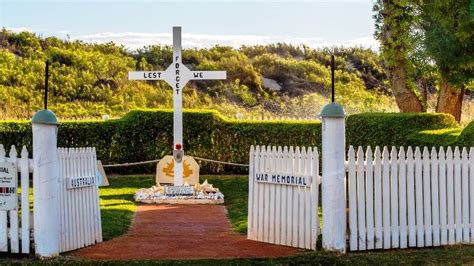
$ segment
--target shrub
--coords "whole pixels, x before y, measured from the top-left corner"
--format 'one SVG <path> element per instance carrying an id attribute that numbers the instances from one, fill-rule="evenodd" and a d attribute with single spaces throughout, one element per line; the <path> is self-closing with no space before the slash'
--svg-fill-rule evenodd
<path id="1" fill-rule="evenodd" d="M 460 128 L 459 126 L 451 115 L 446 114 L 420 113 L 364 113 L 349 116 L 347 120 L 347 143 L 356 146 L 400 146 L 432 146 L 445 146 L 450 145 L 453 140 L 448 138 L 442 137 L 430 140 L 426 136 L 427 130 L 449 130 L 443 133 L 452 133 L 452 130 Z"/>
<path id="2" fill-rule="evenodd" d="M 321 146 L 321 123 L 317 121 L 310 122 L 292 121 L 262 121 L 228 120 L 215 111 L 203 111 L 187 110 L 183 114 L 184 132 L 184 147 L 188 155 L 230 162 L 247 163 L 250 145 L 289 146 Z M 139 110 L 130 112 L 121 119 L 104 121 L 67 121 L 62 123 L 58 131 L 58 147 L 69 147 L 92 146 L 97 148 L 98 158 L 105 164 L 146 161 L 159 158 L 172 153 L 173 141 L 173 115 L 171 110 Z M 422 146 L 426 145 L 445 146 L 454 143 L 460 130 L 452 116 L 441 114 L 415 114 L 367 113 L 348 116 L 347 121 L 347 144 L 365 146 L 369 145 Z M 0 123 L 0 143 L 7 145 L 25 145 L 31 149 L 31 126 L 26 122 L 5 121 Z M 201 174 L 230 172 L 245 173 L 245 168 L 201 162 Z M 118 173 L 146 172 L 153 173 L 156 165 L 145 165 L 132 167 L 110 168 L 109 172 L 114 171 Z M 468 132 L 473 136 L 473 122 L 462 133 L 460 140 L 472 146 L 473 138 L 468 136 Z"/>
<path id="3" fill-rule="evenodd" d="M 458 147 L 459 146 L 466 147 L 474 147 L 474 121 L 471 121 L 464 129 L 461 133 L 457 142 Z"/>

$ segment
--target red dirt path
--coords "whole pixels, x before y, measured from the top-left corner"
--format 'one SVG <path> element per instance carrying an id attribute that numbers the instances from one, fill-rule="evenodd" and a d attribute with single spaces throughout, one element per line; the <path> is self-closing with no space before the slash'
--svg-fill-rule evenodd
<path id="1" fill-rule="evenodd" d="M 264 257 L 289 256 L 302 251 L 299 249 L 247 240 L 245 236 L 233 231 L 227 217 L 225 206 L 215 205 L 140 205 L 136 213 L 129 232 L 122 236 L 102 243 L 73 252 L 72 255 L 90 259 L 107 260 L 131 260 L 140 259 L 144 260 L 159 259 L 186 259 Z"/>

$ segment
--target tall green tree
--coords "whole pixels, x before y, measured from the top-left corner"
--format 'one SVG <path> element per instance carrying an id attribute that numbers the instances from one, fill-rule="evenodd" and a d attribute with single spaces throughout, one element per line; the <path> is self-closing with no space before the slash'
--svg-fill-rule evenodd
<path id="1" fill-rule="evenodd" d="M 461 118 L 462 104 L 465 92 L 469 85 L 473 81 L 474 73 L 474 20 L 470 15 L 470 0 L 425 0 L 422 5 L 422 25 L 424 32 L 424 46 L 429 57 L 434 61 L 441 78 L 439 82 L 439 94 L 437 106 L 437 112 L 449 113 L 453 115 L 459 122 Z"/>
<path id="2" fill-rule="evenodd" d="M 381 42 L 381 54 L 389 72 L 390 84 L 398 106 L 401 112 L 420 112 L 426 110 L 416 92 L 416 86 L 412 76 L 414 69 L 413 63 L 410 59 L 410 54 L 415 50 L 416 42 L 416 38 L 414 38 L 413 26 L 418 18 L 417 14 L 416 1 L 402 0 L 377 0 L 374 5 L 375 33 L 375 38 Z"/>

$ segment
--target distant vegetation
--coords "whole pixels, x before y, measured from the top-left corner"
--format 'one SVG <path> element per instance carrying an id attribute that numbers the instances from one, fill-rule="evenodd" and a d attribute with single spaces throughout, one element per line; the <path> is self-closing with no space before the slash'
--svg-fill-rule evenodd
<path id="1" fill-rule="evenodd" d="M 42 106 L 44 83 L 44 61 L 51 61 L 50 96 L 50 108 L 62 118 L 90 118 L 108 114 L 113 117 L 121 116 L 131 109 L 144 108 L 172 108 L 172 90 L 163 82 L 129 81 L 126 73 L 131 70 L 164 70 L 171 63 L 172 49 L 167 46 L 148 46 L 133 52 L 114 44 L 88 44 L 78 41 L 71 42 L 52 37 L 42 39 L 29 32 L 13 33 L 4 29 L 0 34 L 0 105 L 3 119 L 28 118 Z M 183 52 L 183 61 L 190 69 L 225 70 L 229 73 L 227 81 L 215 81 L 189 82 L 184 93 L 184 107 L 189 108 L 213 108 L 230 117 L 234 117 L 239 112 L 248 117 L 265 115 L 297 117 L 314 117 L 328 100 L 330 91 L 330 52 L 326 50 L 316 50 L 305 47 L 296 47 L 284 44 L 263 46 L 243 47 L 239 49 L 218 46 L 206 49 L 188 49 Z M 336 52 L 336 99 L 345 105 L 350 113 L 369 111 L 398 111 L 386 83 L 386 75 L 375 52 L 360 48 L 338 48 Z M 262 78 L 276 82 L 277 86 L 264 84 Z"/>
<path id="2" fill-rule="evenodd" d="M 348 113 L 371 112 L 397 112 L 398 108 L 392 95 L 385 68 L 378 54 L 370 49 L 356 48 L 313 49 L 303 46 L 296 47 L 284 44 L 243 47 L 239 49 L 219 46 L 203 49 L 188 49 L 183 52 L 183 62 L 192 70 L 227 70 L 228 76 L 227 81 L 194 81 L 189 83 L 184 91 L 184 107 L 196 109 L 214 109 L 228 117 L 235 118 L 239 113 L 245 118 L 268 116 L 299 118 L 314 118 L 329 100 L 330 92 L 330 54 L 334 52 L 336 56 L 336 100 L 344 105 Z M 53 37 L 41 38 L 30 32 L 13 33 L 3 29 L 0 34 L 0 119 L 29 119 L 37 110 L 42 108 L 44 84 L 44 68 L 46 59 L 51 62 L 51 69 L 49 106 L 61 119 L 98 118 L 105 114 L 117 118 L 134 109 L 172 108 L 172 92 L 165 82 L 128 81 L 127 72 L 133 70 L 164 70 L 171 63 L 172 47 L 156 45 L 132 51 L 112 43 L 102 44 L 89 44 L 79 41 L 68 41 Z"/>

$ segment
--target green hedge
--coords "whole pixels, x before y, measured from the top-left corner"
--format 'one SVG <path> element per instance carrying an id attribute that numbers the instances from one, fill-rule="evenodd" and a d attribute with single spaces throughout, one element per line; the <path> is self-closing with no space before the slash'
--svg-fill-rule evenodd
<path id="1" fill-rule="evenodd" d="M 448 146 L 455 143 L 461 130 L 458 124 L 452 116 L 447 114 L 431 113 L 363 113 L 349 116 L 347 120 L 347 128 L 346 132 L 347 143 L 356 146 L 428 146 Z"/>
<path id="2" fill-rule="evenodd" d="M 186 111 L 183 116 L 184 128 L 184 146 L 188 155 L 230 162 L 248 163 L 248 151 L 251 145 L 264 145 L 321 146 L 321 124 L 318 120 L 313 122 L 287 121 L 241 121 L 224 119 L 219 113 L 211 111 Z M 173 142 L 172 132 L 173 128 L 173 116 L 171 110 L 149 111 L 131 111 L 121 119 L 104 121 L 64 121 L 59 128 L 58 146 L 70 147 L 93 146 L 97 148 L 98 158 L 106 164 L 152 160 L 171 153 Z M 347 118 L 347 143 L 352 145 L 425 146 L 446 146 L 457 142 L 460 129 L 451 116 L 440 114 L 411 114 L 371 113 L 352 115 Z M 0 142 L 7 146 L 12 145 L 25 145 L 31 149 L 31 126 L 26 122 L 0 122 Z M 201 173 L 246 172 L 243 168 L 205 163 L 201 163 Z M 154 172 L 155 165 L 110 169 L 121 173 Z M 472 138 L 463 133 L 463 143 L 472 147 Z M 472 123 L 468 127 L 473 128 Z"/>
<path id="3" fill-rule="evenodd" d="M 474 121 L 471 121 L 464 129 L 460 135 L 457 143 L 459 146 L 468 147 L 474 147 Z"/>

